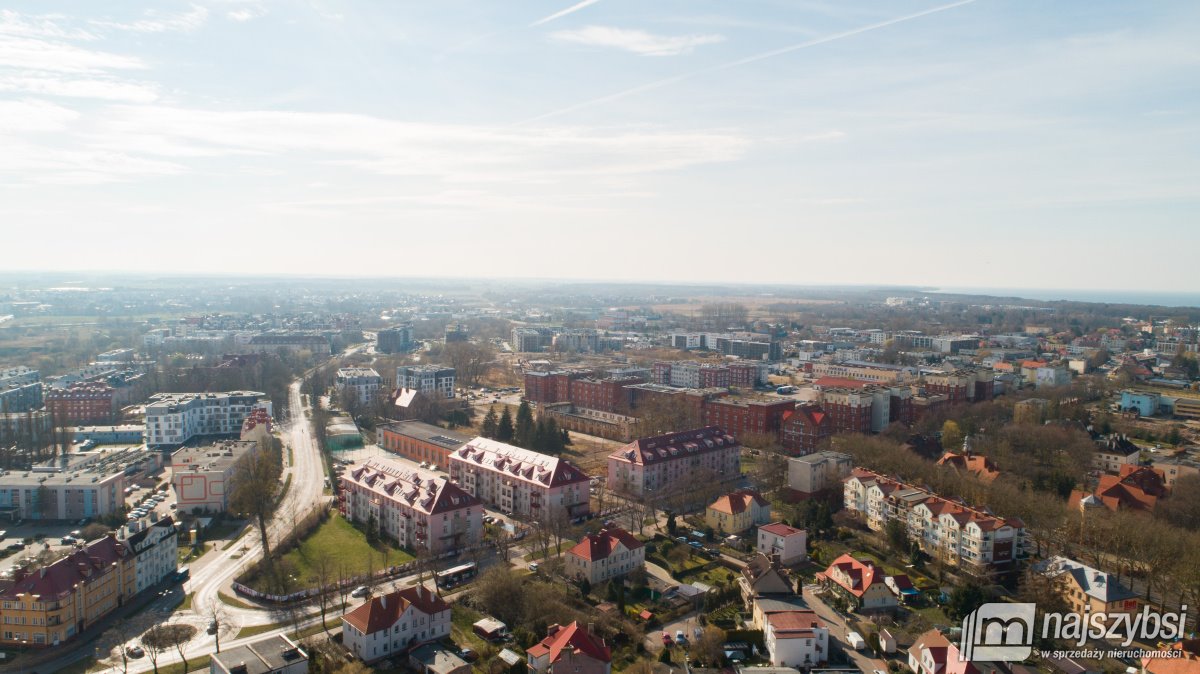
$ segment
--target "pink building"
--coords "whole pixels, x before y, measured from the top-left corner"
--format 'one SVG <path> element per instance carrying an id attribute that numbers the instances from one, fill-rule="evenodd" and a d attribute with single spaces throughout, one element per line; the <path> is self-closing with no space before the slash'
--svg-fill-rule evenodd
<path id="1" fill-rule="evenodd" d="M 641 497 L 648 493 L 662 494 L 685 487 L 694 479 L 730 481 L 740 477 L 740 445 L 733 436 L 714 425 L 690 431 L 639 439 L 623 447 L 608 457 L 608 489 L 627 495 Z"/>
<path id="2" fill-rule="evenodd" d="M 566 460 L 481 437 L 477 437 L 449 455 L 449 472 L 452 480 L 464 491 L 504 512 L 537 520 L 559 511 L 571 518 L 587 515 L 590 511 L 589 476 Z"/>

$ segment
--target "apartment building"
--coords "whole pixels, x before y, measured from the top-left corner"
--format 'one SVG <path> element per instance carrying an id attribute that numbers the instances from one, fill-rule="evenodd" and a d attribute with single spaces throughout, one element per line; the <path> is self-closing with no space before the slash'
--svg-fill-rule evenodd
<path id="1" fill-rule="evenodd" d="M 176 496 L 179 513 L 201 512 L 208 513 L 221 513 L 227 511 L 230 492 L 230 482 L 237 462 L 258 449 L 258 443 L 253 441 L 228 440 L 215 443 L 181 448 L 172 453 L 171 484 Z"/>
<path id="2" fill-rule="evenodd" d="M 74 470 L 61 470 L 57 468 L 38 466 L 28 471 L 7 470 L 0 477 L 0 510 L 15 513 L 15 518 L 34 520 L 58 520 L 100 517 L 119 510 L 123 503 L 123 491 L 125 487 L 125 465 L 96 465 Z"/>
<path id="3" fill-rule="evenodd" d="M 41 382 L 41 378 L 38 370 L 22 366 L 0 369 L 0 389 L 10 386 L 22 385 Z"/>
<path id="4" fill-rule="evenodd" d="M 772 440 L 778 437 L 785 415 L 795 409 L 795 402 L 791 400 L 759 399 L 750 399 L 727 397 L 706 399 L 703 404 L 704 420 L 705 425 L 719 427 L 736 437 L 741 438 L 751 434 L 762 436 L 769 436 Z"/>
<path id="5" fill-rule="evenodd" d="M 856 433 L 869 434 L 872 430 L 873 408 L 877 397 L 869 390 L 835 387 L 824 389 L 821 393 L 821 407 L 828 416 L 829 425 L 835 433 Z"/>
<path id="6" fill-rule="evenodd" d="M 177 558 L 173 522 L 168 518 L 130 536 L 124 530 L 78 546 L 67 555 L 41 568 L 18 567 L 10 577 L 0 579 L 0 645 L 12 647 L 31 646 L 35 648 L 55 646 L 71 641 L 91 628 L 118 606 L 128 602 L 140 591 L 152 586 L 151 578 L 161 579 L 174 572 Z"/>
<path id="7" fill-rule="evenodd" d="M 950 404 L 958 404 L 968 402 L 984 402 L 994 398 L 994 371 L 983 368 L 965 368 L 948 372 L 927 372 L 923 374 L 920 386 L 926 395 L 944 395 Z"/>
<path id="8" fill-rule="evenodd" d="M 406 352 L 413 348 L 413 328 L 411 324 L 404 324 L 377 331 L 376 351 L 387 354 Z"/>
<path id="9" fill-rule="evenodd" d="M 586 578 L 594 586 L 614 578 L 622 577 L 637 569 L 644 568 L 645 562 L 644 544 L 627 531 L 619 527 L 601 528 L 598 532 L 586 534 L 578 544 L 568 551 L 565 557 L 565 570 L 568 577 L 575 578 Z"/>
<path id="10" fill-rule="evenodd" d="M 554 337 L 553 331 L 548 328 L 517 327 L 512 329 L 511 334 L 510 345 L 515 353 L 531 353 L 540 352 L 552 346 Z"/>
<path id="11" fill-rule="evenodd" d="M 850 455 L 831 451 L 823 451 L 788 459 L 788 487 L 805 497 L 830 489 L 842 489 L 843 480 L 850 474 L 853 467 L 853 460 Z"/>
<path id="12" fill-rule="evenodd" d="M 590 478 L 580 469 L 566 460 L 481 437 L 476 437 L 450 455 L 450 478 L 466 492 L 504 512 L 539 521 L 559 515 L 573 518 L 587 515 L 590 511 L 589 492 Z"/>
<path id="13" fill-rule="evenodd" d="M 365 404 L 371 403 L 377 395 L 382 385 L 382 378 L 374 369 L 358 367 L 354 368 L 340 368 L 337 372 L 335 378 L 335 389 L 340 396 L 348 395 L 346 391 L 352 391 L 358 401 Z"/>
<path id="14" fill-rule="evenodd" d="M 308 351 L 317 356 L 329 356 L 332 352 L 331 343 L 329 338 L 320 334 L 306 333 L 265 333 L 252 336 L 245 346 L 250 352 L 259 353 L 294 353 L 302 351 Z"/>
<path id="15" fill-rule="evenodd" d="M 113 421 L 115 411 L 114 388 L 106 383 L 92 382 L 79 382 L 65 389 L 51 389 L 45 396 L 45 405 L 57 424 L 105 424 Z"/>
<path id="16" fill-rule="evenodd" d="M 608 457 L 608 489 L 633 497 L 643 497 L 653 493 L 663 494 L 686 489 L 697 480 L 731 482 L 740 478 L 740 456 L 741 446 L 734 437 L 718 427 L 707 426 L 700 429 L 639 439 L 621 448 Z"/>
<path id="17" fill-rule="evenodd" d="M 1135 465 L 1140 461 L 1141 448 L 1129 441 L 1127 437 L 1116 434 L 1112 434 L 1096 440 L 1096 452 L 1093 456 L 1093 467 L 1099 470 L 1112 473 L 1119 473 L 1124 465 Z"/>
<path id="18" fill-rule="evenodd" d="M 420 585 L 416 585 L 371 598 L 348 612 L 342 617 L 344 645 L 349 651 L 366 663 L 371 663 L 401 654 L 421 644 L 449 638 L 451 625 L 451 606 L 434 592 Z"/>
<path id="19" fill-rule="evenodd" d="M 832 377 L 848 379 L 870 383 L 885 384 L 889 385 L 906 383 L 916 378 L 917 372 L 915 368 L 899 366 L 890 366 L 882 364 L 842 362 L 843 363 L 819 362 L 812 365 L 812 374 L 816 377 Z"/>
<path id="20" fill-rule="evenodd" d="M 440 399 L 450 399 L 455 397 L 455 390 L 456 372 L 454 368 L 437 366 L 397 366 L 396 383 L 397 388 L 414 390 L 424 395 Z"/>
<path id="21" fill-rule="evenodd" d="M 820 406 L 813 404 L 801 404 L 784 414 L 780 430 L 780 444 L 792 455 L 802 455 L 812 453 L 835 433 L 829 416 Z"/>
<path id="22" fill-rule="evenodd" d="M 152 396 L 146 406 L 146 443 L 151 447 L 181 445 L 196 436 L 215 435 L 239 435 L 245 418 L 257 408 L 265 409 L 269 415 L 272 411 L 271 402 L 265 399 L 265 393 L 249 391 L 234 391 L 218 393 L 162 393 Z"/>
<path id="23" fill-rule="evenodd" d="M 955 565 L 977 575 L 985 575 L 1011 568 L 1014 563 L 1025 556 L 1025 526 L 1019 519 L 998 517 L 985 509 L 973 507 L 857 467 L 844 482 L 844 504 L 846 509 L 864 518 L 871 529 L 881 532 L 888 521 L 895 519 L 904 523 L 910 539 L 916 541 L 926 553 L 949 564 Z"/>
<path id="24" fill-rule="evenodd" d="M 0 383 L 0 413 L 21 413 L 39 409 L 43 406 L 43 384 L 39 381 L 19 382 L 20 377 L 12 377 L 8 383 Z M 37 371 L 33 371 L 35 376 Z"/>
<path id="25" fill-rule="evenodd" d="M 416 420 L 383 423 L 377 427 L 378 443 L 383 449 L 414 461 L 428 463 L 443 471 L 448 471 L 450 454 L 471 440 L 467 437 L 457 434 L 452 431 Z"/>
<path id="26" fill-rule="evenodd" d="M 395 540 L 402 546 L 425 550 L 435 555 L 460 550 L 481 540 L 483 508 L 479 499 L 444 476 L 389 459 L 374 457 L 353 466 L 341 477 L 339 498 L 343 514 L 352 521 L 362 523 L 374 522 L 382 534 Z"/>

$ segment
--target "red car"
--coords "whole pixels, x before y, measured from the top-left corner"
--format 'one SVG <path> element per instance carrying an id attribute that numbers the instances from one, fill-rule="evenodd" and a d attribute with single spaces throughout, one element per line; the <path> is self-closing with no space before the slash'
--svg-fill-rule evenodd
<path id="1" fill-rule="evenodd" d="M 672 647 L 673 643 L 673 640 L 669 632 L 665 631 L 662 634 L 662 640 L 665 647 L 668 648 Z"/>

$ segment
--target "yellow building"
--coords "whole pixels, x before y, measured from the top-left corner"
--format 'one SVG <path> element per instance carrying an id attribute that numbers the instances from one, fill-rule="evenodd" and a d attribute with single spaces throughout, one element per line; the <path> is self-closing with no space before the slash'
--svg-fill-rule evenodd
<path id="1" fill-rule="evenodd" d="M 1055 557 L 1046 561 L 1043 571 L 1051 580 L 1056 592 L 1072 611 L 1082 615 L 1087 612 L 1108 614 L 1135 613 L 1139 609 L 1138 595 L 1118 582 L 1115 576 L 1064 557 Z"/>
<path id="2" fill-rule="evenodd" d="M 728 534 L 740 533 L 754 526 L 771 523 L 771 510 L 769 502 L 758 492 L 750 490 L 739 490 L 721 496 L 706 508 L 706 524 L 717 532 Z"/>

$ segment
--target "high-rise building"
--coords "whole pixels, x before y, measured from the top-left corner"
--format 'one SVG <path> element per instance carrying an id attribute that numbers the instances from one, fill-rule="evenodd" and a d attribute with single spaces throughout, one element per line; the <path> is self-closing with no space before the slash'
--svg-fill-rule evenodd
<path id="1" fill-rule="evenodd" d="M 454 368 L 438 366 L 397 366 L 396 384 L 397 388 L 414 390 L 424 395 L 436 398 L 445 399 L 455 398 L 455 390 L 456 372 Z"/>
<path id="2" fill-rule="evenodd" d="M 413 335 L 413 328 L 411 324 L 401 324 L 377 332 L 377 338 L 376 351 L 387 354 L 405 352 L 411 350 L 414 344 Z"/>

